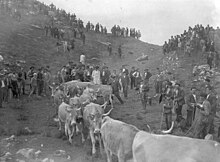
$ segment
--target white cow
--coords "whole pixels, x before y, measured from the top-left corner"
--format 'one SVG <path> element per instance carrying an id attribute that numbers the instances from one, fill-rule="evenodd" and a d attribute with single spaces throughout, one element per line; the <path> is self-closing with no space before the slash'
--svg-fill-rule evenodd
<path id="1" fill-rule="evenodd" d="M 211 140 L 196 139 L 171 135 L 161 135 L 151 134 L 144 131 L 139 131 L 136 135 L 134 139 L 132 147 L 133 153 L 134 162 L 220 162 L 220 145 L 218 142 L 210 141 Z"/>

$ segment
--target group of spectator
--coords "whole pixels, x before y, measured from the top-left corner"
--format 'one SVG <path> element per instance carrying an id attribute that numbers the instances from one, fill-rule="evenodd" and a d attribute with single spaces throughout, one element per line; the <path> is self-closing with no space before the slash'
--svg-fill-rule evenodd
<path id="1" fill-rule="evenodd" d="M 182 50 L 190 55 L 193 51 L 198 52 L 198 51 L 209 52 L 209 51 L 213 52 L 215 51 L 214 44 L 214 33 L 215 31 L 213 27 L 211 27 L 208 25 L 205 27 L 201 25 L 198 24 L 193 27 L 195 28 L 190 27 L 189 26 L 188 31 L 184 30 L 183 34 L 172 36 L 171 37 L 168 41 L 168 43 L 166 40 L 163 46 L 163 53 L 165 54 L 174 51 L 178 50 Z"/>
<path id="2" fill-rule="evenodd" d="M 86 26 L 86 30 L 87 32 L 90 31 L 95 31 L 96 33 L 107 34 L 107 28 L 99 23 L 98 23 L 94 26 L 89 20 Z"/>
<path id="3" fill-rule="evenodd" d="M 141 34 L 140 30 L 135 30 L 135 28 L 130 28 L 130 31 L 128 27 L 124 28 L 126 27 L 121 27 L 118 25 L 116 26 L 115 24 L 111 29 L 112 35 L 117 36 L 128 37 L 130 32 L 130 37 L 137 38 L 138 40 L 141 36 Z"/>
<path id="4" fill-rule="evenodd" d="M 48 66 L 44 68 L 42 67 L 36 70 L 34 67 L 30 67 L 30 68 L 27 72 L 23 69 L 21 69 L 17 72 L 4 72 L 4 71 L 0 73 L 0 81 L 1 79 L 0 86 L 1 84 L 0 93 L 0 107 L 2 107 L 2 102 L 8 102 L 8 100 L 12 98 L 17 99 L 18 99 L 23 95 L 28 95 L 30 98 L 34 93 L 38 96 L 43 96 L 48 95 L 50 94 L 49 85 L 51 81 L 51 74 L 49 68 L 49 66 Z"/>

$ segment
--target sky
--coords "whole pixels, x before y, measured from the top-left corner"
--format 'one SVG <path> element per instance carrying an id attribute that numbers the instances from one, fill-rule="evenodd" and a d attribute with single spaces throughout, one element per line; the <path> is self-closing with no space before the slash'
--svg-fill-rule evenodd
<path id="1" fill-rule="evenodd" d="M 215 27 L 220 26 L 220 0 L 39 0 L 42 2 L 49 4 L 53 3 L 55 5 L 59 8 L 65 9 L 66 11 L 71 13 L 75 13 L 77 17 L 83 20 L 85 25 L 89 21 L 95 24 L 99 22 L 104 26 L 106 26 L 109 33 L 112 26 L 116 25 L 120 25 L 122 27 L 126 27 L 140 29 L 142 35 L 141 40 L 149 43 L 161 45 L 173 35 L 181 34 L 184 30 L 188 29 L 189 26 L 193 26 L 197 24 L 202 24 L 205 26 L 209 24 Z"/>

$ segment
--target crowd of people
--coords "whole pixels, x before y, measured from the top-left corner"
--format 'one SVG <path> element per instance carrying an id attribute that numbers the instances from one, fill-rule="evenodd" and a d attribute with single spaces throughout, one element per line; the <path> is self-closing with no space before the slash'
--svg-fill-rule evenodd
<path id="1" fill-rule="evenodd" d="M 214 42 L 214 33 L 215 31 L 213 27 L 211 27 L 208 25 L 205 27 L 201 25 L 198 24 L 193 27 L 195 28 L 189 27 L 187 32 L 187 30 L 184 30 L 183 34 L 172 36 L 171 37 L 168 41 L 168 43 L 166 40 L 163 46 L 163 53 L 166 54 L 173 51 L 177 51 L 181 50 L 185 52 L 184 53 L 189 55 L 189 56 L 194 52 L 202 51 L 203 52 L 217 52 L 215 51 Z"/>
<path id="2" fill-rule="evenodd" d="M 141 37 L 141 33 L 140 30 L 136 30 L 135 28 L 130 28 L 130 31 L 128 27 L 124 28 L 126 27 L 121 27 L 118 25 L 116 26 L 115 24 L 111 29 L 111 31 L 112 35 L 116 36 L 129 37 L 129 36 L 135 38 L 139 39 Z M 130 32 L 130 36 L 129 34 Z"/>
<path id="3" fill-rule="evenodd" d="M 182 119 L 186 121 L 186 125 L 183 129 L 189 129 L 187 133 L 192 133 L 193 136 L 197 138 L 204 138 L 208 134 L 214 134 L 214 118 L 216 114 L 218 107 L 218 96 L 212 83 L 211 78 L 205 78 L 204 82 L 198 87 L 193 85 L 192 86 L 189 94 L 183 93 L 187 90 L 180 84 L 177 84 L 179 90 L 176 90 L 176 84 L 174 85 L 169 81 L 164 82 L 166 85 L 164 91 L 160 89 L 163 95 L 164 107 L 164 113 L 165 115 L 167 128 L 171 126 L 172 116 L 172 109 L 175 108 L 177 117 L 176 118 L 177 122 L 183 121 Z M 194 28 L 189 27 L 188 31 L 185 30 L 183 34 L 175 36 L 170 38 L 168 42 L 165 41 L 165 43 L 163 46 L 163 53 L 166 55 L 172 52 L 189 54 L 189 56 L 194 53 L 202 53 L 201 57 L 202 56 L 206 58 L 207 62 L 206 62 L 210 69 L 214 68 L 217 69 L 219 65 L 219 55 L 215 48 L 214 39 L 214 34 L 216 31 L 214 28 L 207 25 L 207 27 L 203 27 L 202 25 L 195 25 Z M 187 107 L 187 116 L 185 120 L 182 115 L 182 108 L 185 103 Z M 160 83 L 160 84 L 162 88 L 162 83 Z"/>

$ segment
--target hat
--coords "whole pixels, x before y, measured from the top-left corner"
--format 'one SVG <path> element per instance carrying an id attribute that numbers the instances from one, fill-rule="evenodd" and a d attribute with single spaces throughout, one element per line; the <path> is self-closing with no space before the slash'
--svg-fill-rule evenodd
<path id="1" fill-rule="evenodd" d="M 176 86 L 180 86 L 180 83 L 176 82 L 175 85 Z"/>
<path id="2" fill-rule="evenodd" d="M 210 82 L 210 79 L 208 78 L 205 79 L 206 82 Z"/>
<path id="3" fill-rule="evenodd" d="M 197 89 L 194 85 L 193 87 L 192 85 L 191 90 L 194 89 L 196 90 Z"/>

